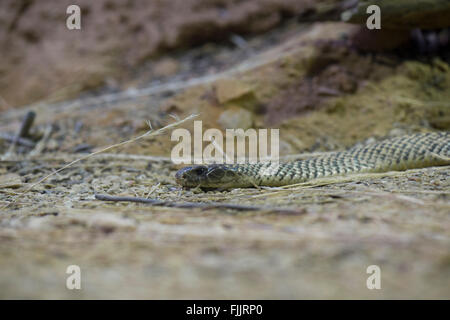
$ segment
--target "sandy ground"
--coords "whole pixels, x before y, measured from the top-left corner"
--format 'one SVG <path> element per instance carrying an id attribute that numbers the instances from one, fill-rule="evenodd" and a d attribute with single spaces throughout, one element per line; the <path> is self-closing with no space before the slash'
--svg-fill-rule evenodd
<path id="1" fill-rule="evenodd" d="M 232 192 L 212 192 L 197 194 L 179 189 L 170 180 L 156 188 L 149 197 L 177 201 L 217 201 L 229 203 L 259 205 L 267 209 L 253 212 L 218 209 L 205 210 L 153 207 L 143 204 L 101 202 L 92 198 L 94 193 L 119 194 L 119 190 L 127 190 L 125 194 L 145 197 L 150 188 L 144 186 L 155 177 L 146 168 L 148 161 L 109 161 L 107 165 L 94 161 L 72 170 L 69 178 L 59 178 L 52 182 L 59 187 L 40 186 L 1 215 L 0 250 L 1 261 L 0 284 L 2 298 L 204 298 L 261 298 L 265 299 L 330 298 L 449 298 L 449 189 L 448 168 L 432 168 L 411 171 L 403 175 L 365 179 L 361 181 L 302 188 L 297 190 L 262 190 L 251 189 Z M 82 272 L 82 289 L 70 291 L 65 287 L 68 265 L 79 265 Z M 381 290 L 370 290 L 366 288 L 367 268 L 372 264 L 381 268 Z M 165 172 L 167 165 L 153 164 L 157 172 Z M 84 183 L 77 179 L 79 171 L 84 171 Z M 280 208 L 296 209 L 291 213 L 280 212 Z"/>
<path id="2" fill-rule="evenodd" d="M 22 194 L 32 183 L 89 151 L 137 136 L 148 129 L 143 119 L 150 119 L 156 129 L 174 121 L 168 114 L 174 113 L 181 117 L 199 111 L 206 126 L 216 126 L 224 110 L 246 109 L 255 114 L 254 124 L 263 128 L 267 112 L 251 109 L 261 105 L 282 104 L 297 87 L 314 105 L 305 104 L 300 110 L 280 109 L 278 122 L 284 147 L 282 154 L 343 149 L 358 142 L 363 143 L 409 132 L 448 130 L 448 87 L 450 76 L 447 62 L 438 59 L 430 62 L 401 61 L 391 56 L 381 56 L 375 59 L 344 49 L 318 49 L 304 41 L 326 36 L 337 39 L 354 27 L 331 25 L 303 27 L 274 42 L 270 49 L 249 40 L 249 46 L 255 50 L 246 58 L 228 48 L 204 49 L 225 56 L 225 75 L 209 74 L 192 88 L 159 90 L 147 95 L 140 91 L 126 91 L 126 97 L 87 95 L 76 100 L 55 104 L 42 103 L 30 106 L 38 115 L 31 134 L 43 141 L 33 148 L 19 146 L 14 154 L 4 157 L 0 166 L 0 298 L 149 298 L 159 299 L 226 298 L 252 299 L 345 298 L 450 298 L 450 192 L 449 167 L 431 168 L 375 176 L 355 177 L 350 180 L 324 181 L 283 189 L 196 192 L 182 189 L 175 183 L 174 174 L 179 167 L 167 161 L 171 143 L 168 134 L 143 140 L 75 164 Z M 221 209 L 202 210 L 161 207 L 125 202 L 105 202 L 94 199 L 95 193 L 145 197 L 176 202 L 218 202 L 258 206 L 256 211 Z M 0 118 L 0 132 L 16 132 L 27 109 L 4 112 Z M 71 264 L 81 267 L 81 290 L 66 289 L 67 269 Z M 378 265 L 381 271 L 381 290 L 369 290 L 366 285 L 367 267 Z M 221 82 L 224 77 L 242 81 L 238 91 Z M 355 63 L 368 72 L 353 72 Z M 2 155 L 6 154 L 9 144 L 2 141 Z M 334 93 L 324 98 L 321 92 Z M 304 85 L 312 89 L 306 95 Z M 329 90 L 316 90 L 325 85 Z"/>

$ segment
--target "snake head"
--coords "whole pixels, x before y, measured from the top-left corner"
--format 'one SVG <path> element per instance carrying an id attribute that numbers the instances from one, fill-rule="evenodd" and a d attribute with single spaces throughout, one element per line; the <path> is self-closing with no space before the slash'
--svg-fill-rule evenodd
<path id="1" fill-rule="evenodd" d="M 225 188 L 233 183 L 239 177 L 239 173 L 232 169 L 231 167 L 223 165 L 210 165 L 206 166 L 202 165 L 198 165 L 196 166 L 186 167 L 178 171 L 175 176 L 176 182 L 181 185 L 185 187 L 189 187 L 196 188 L 194 187 L 211 188 Z"/>

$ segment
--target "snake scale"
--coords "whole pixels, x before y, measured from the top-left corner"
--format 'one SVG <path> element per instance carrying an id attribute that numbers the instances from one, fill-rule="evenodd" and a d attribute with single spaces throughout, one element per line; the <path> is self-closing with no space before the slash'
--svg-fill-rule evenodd
<path id="1" fill-rule="evenodd" d="M 226 165 L 225 164 L 198 165 L 184 168 L 178 171 L 175 176 L 177 183 L 186 187 L 217 188 L 223 189 L 265 186 L 280 186 L 303 182 L 317 178 L 358 173 L 369 173 L 393 171 L 400 171 L 409 169 L 450 164 L 450 132 L 436 132 L 432 133 L 421 133 L 398 137 L 367 145 L 354 147 L 348 150 L 325 155 L 310 159 L 293 161 L 284 163 L 264 162 Z"/>

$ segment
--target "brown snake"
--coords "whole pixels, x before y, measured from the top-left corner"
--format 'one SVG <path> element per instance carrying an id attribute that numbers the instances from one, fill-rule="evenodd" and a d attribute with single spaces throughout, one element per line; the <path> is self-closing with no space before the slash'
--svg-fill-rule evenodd
<path id="1" fill-rule="evenodd" d="M 450 164 L 450 132 L 436 132 L 434 133 L 419 133 L 386 140 L 368 145 L 355 147 L 346 151 L 339 152 L 314 158 L 283 163 L 260 162 L 253 164 L 245 164 L 223 165 L 216 164 L 208 165 L 199 165 L 183 168 L 176 173 L 176 181 L 181 185 L 187 187 L 218 188 L 224 189 L 263 186 L 280 186 L 298 183 L 317 178 L 358 173 L 369 173 L 405 170 L 409 169 Z"/>

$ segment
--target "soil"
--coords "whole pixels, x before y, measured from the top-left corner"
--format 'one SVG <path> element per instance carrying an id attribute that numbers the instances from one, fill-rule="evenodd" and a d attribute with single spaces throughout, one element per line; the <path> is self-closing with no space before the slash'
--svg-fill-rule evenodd
<path id="1" fill-rule="evenodd" d="M 450 127 L 450 74 L 448 48 L 434 56 L 406 55 L 395 51 L 376 53 L 358 50 L 350 39 L 361 30 L 358 26 L 335 22 L 300 23 L 294 18 L 262 34 L 233 39 L 235 43 L 210 43 L 169 52 L 141 64 L 123 80 L 56 102 L 40 100 L 24 108 L 8 108 L 0 116 L 0 132 L 12 136 L 18 131 L 28 110 L 36 111 L 36 120 L 26 138 L 33 146 L 18 144 L 12 152 L 7 138 L 0 141 L 0 298 L 46 298 L 261 299 L 299 299 L 303 298 L 360 299 L 441 299 L 450 298 L 450 218 L 450 183 L 448 166 L 317 181 L 287 188 L 245 189 L 214 191 L 185 190 L 175 183 L 174 174 L 181 166 L 170 162 L 170 151 L 176 142 L 170 141 L 170 132 L 144 138 L 75 163 L 38 184 L 36 182 L 72 161 L 109 146 L 145 133 L 149 128 L 145 120 L 150 120 L 154 131 L 197 112 L 204 128 L 219 128 L 235 110 L 250 113 L 254 128 L 280 128 L 280 155 L 300 158 L 311 152 L 327 152 L 414 132 L 448 131 Z M 99 201 L 94 194 L 140 197 L 180 203 L 218 202 L 257 206 L 259 210 L 176 208 L 138 203 Z M 71 264 L 81 266 L 82 290 L 66 289 L 67 269 Z M 381 290 L 369 290 L 366 285 L 367 267 L 377 265 L 381 270 Z M 192 130 L 191 120 L 179 126 Z"/>
<path id="2" fill-rule="evenodd" d="M 122 0 L 76 1 L 81 11 L 81 30 L 69 30 L 66 26 L 66 9 L 73 1 L 49 0 L 45 1 L 23 0 L 5 0 L 0 3 L 0 50 L 2 58 L 0 64 L 0 110 L 30 104 L 38 100 L 59 101 L 75 97 L 81 92 L 102 87 L 118 90 L 118 81 L 134 79 L 134 72 L 151 59 L 171 51 L 180 50 L 209 42 L 233 44 L 235 38 L 264 32 L 283 23 L 287 19 L 317 12 L 324 3 L 331 9 L 337 1 L 287 0 L 238 1 L 234 0 L 178 0 L 164 1 Z"/>

